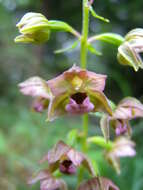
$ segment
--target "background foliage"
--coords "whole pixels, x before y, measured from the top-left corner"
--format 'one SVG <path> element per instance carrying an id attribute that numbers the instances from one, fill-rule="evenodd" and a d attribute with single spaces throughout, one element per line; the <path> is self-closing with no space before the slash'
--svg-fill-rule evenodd
<path id="1" fill-rule="evenodd" d="M 39 75 L 47 80 L 70 67 L 74 63 L 78 64 L 79 54 L 78 48 L 72 52 L 67 53 L 60 55 L 54 55 L 53 50 L 67 46 L 73 39 L 71 35 L 63 33 L 56 33 L 52 34 L 51 39 L 46 45 L 37 46 L 29 45 L 14 44 L 13 40 L 18 32 L 15 26 L 17 22 L 25 13 L 30 11 L 41 12 L 50 19 L 56 19 L 63 20 L 74 26 L 77 30 L 81 30 L 81 1 L 73 0 L 68 1 L 60 0 L 59 1 L 53 0 L 0 0 L 0 65 L 0 189 L 7 190 L 13 190 L 18 189 L 23 190 L 30 189 L 26 184 L 26 180 L 35 169 L 39 170 L 38 161 L 59 138 L 65 139 L 68 131 L 75 127 L 80 128 L 80 119 L 77 118 L 62 118 L 50 123 L 45 123 L 46 114 L 43 116 L 33 113 L 29 108 L 32 101 L 18 92 L 17 84 L 30 76 Z M 122 98 L 126 96 L 134 96 L 143 102 L 143 89 L 142 82 L 143 70 L 135 73 L 132 68 L 122 66 L 118 64 L 116 59 L 117 47 L 103 43 L 94 45 L 103 52 L 104 56 L 100 57 L 89 55 L 88 62 L 88 68 L 100 73 L 108 74 L 108 78 L 105 91 L 107 96 L 117 102 Z M 111 23 L 107 24 L 97 20 L 91 19 L 90 28 L 90 34 L 104 32 L 115 32 L 124 35 L 131 29 L 139 27 L 143 27 L 142 19 L 143 15 L 142 9 L 143 5 L 143 1 L 139 0 L 101 0 L 103 1 L 96 0 L 94 4 L 97 13 L 110 19 Z M 102 175 L 111 177 L 122 190 L 126 189 L 131 190 L 143 190 L 143 144 L 142 140 L 143 128 L 143 121 L 139 120 L 133 123 L 133 138 L 136 142 L 136 146 L 138 154 L 134 159 L 122 159 L 122 172 L 121 176 L 116 176 L 115 173 L 102 158 L 101 150 L 94 146 L 89 154 L 96 154 L 96 158 L 101 170 Z M 97 120 L 91 118 L 90 134 L 98 133 L 100 132 Z M 71 190 L 74 178 L 68 177 L 67 180 L 71 186 Z M 39 189 L 35 185 L 32 189 Z"/>

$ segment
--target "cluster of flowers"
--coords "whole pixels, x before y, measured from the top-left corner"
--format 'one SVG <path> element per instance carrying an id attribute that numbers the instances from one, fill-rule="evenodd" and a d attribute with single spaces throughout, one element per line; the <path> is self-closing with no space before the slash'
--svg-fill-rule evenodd
<path id="1" fill-rule="evenodd" d="M 50 80 L 46 81 L 39 77 L 35 76 L 19 84 L 20 91 L 25 95 L 31 96 L 35 98 L 33 105 L 33 109 L 38 112 L 42 112 L 47 109 L 47 120 L 51 121 L 63 115 L 79 115 L 87 113 L 93 113 L 100 112 L 102 115 L 100 123 L 101 129 L 105 138 L 108 143 L 109 137 L 109 130 L 111 126 L 114 129 L 115 133 L 118 138 L 113 142 L 105 153 L 105 157 L 115 168 L 118 173 L 120 172 L 119 158 L 126 156 L 134 156 L 136 153 L 134 149 L 135 144 L 128 138 L 123 137 L 122 135 L 131 136 L 131 128 L 129 122 L 132 119 L 139 117 L 143 117 L 143 104 L 136 99 L 131 97 L 124 98 L 118 105 L 112 105 L 111 101 L 105 96 L 104 91 L 106 79 L 106 75 L 98 74 L 79 67 L 75 65 L 74 66 L 57 77 Z M 40 180 L 40 186 L 41 190 L 54 190 L 59 189 L 66 190 L 67 186 L 64 181 L 54 176 L 55 171 L 59 170 L 61 173 L 68 174 L 75 174 L 78 167 L 81 165 L 87 169 L 93 178 L 81 183 L 78 188 L 78 190 L 98 190 L 102 189 L 107 190 L 118 190 L 118 187 L 113 184 L 109 179 L 95 176 L 94 170 L 91 163 L 83 153 L 77 151 L 60 140 L 55 146 L 41 161 L 42 162 L 48 161 L 48 168 L 40 172 L 33 178 L 29 180 L 29 184 L 32 184 Z M 43 15 L 36 13 L 27 13 L 17 25 L 21 33 L 22 34 L 15 39 L 16 42 L 40 43 L 49 40 L 50 31 L 50 27 L 64 27 L 66 31 L 72 29 L 60 22 L 57 26 L 54 21 L 50 23 Z M 120 63 L 133 66 L 136 71 L 141 67 L 142 69 L 142 61 L 139 55 L 139 53 L 143 51 L 142 45 L 143 33 L 142 29 L 136 29 L 127 34 L 123 43 L 118 47 L 118 59 Z"/>
<path id="2" fill-rule="evenodd" d="M 33 105 L 34 111 L 41 112 L 48 109 L 48 120 L 52 120 L 62 115 L 69 114 L 75 115 L 78 114 L 82 114 L 92 112 L 100 112 L 104 113 L 100 123 L 104 134 L 107 139 L 109 126 L 112 126 L 118 136 L 125 133 L 130 134 L 131 129 L 129 124 L 129 120 L 138 117 L 143 117 L 143 105 L 139 101 L 134 98 L 129 97 L 124 99 L 113 109 L 110 105 L 110 101 L 106 97 L 103 92 L 105 85 L 106 76 L 82 69 L 79 67 L 74 65 L 73 67 L 59 76 L 53 79 L 46 81 L 38 77 L 33 77 L 29 79 L 24 82 L 19 84 L 20 90 L 24 95 L 28 95 L 32 96 L 36 98 Z M 83 164 L 94 177 L 94 173 L 91 164 L 83 154 L 78 152 L 65 144 L 63 142 L 59 142 L 54 149 L 47 154 L 42 161 L 48 161 L 49 165 L 48 170 L 40 172 L 40 174 L 35 178 L 34 182 L 40 179 L 41 183 L 41 190 L 47 190 L 56 189 L 57 186 L 62 189 L 66 188 L 65 182 L 56 179 L 50 174 L 59 168 L 62 173 L 70 174 L 74 174 L 78 165 Z M 113 165 L 118 173 L 120 172 L 119 157 L 130 156 L 135 156 L 134 143 L 131 141 L 123 137 L 119 137 L 113 144 L 110 149 L 106 152 L 105 156 L 108 161 Z M 99 178 L 100 184 L 106 185 L 106 189 L 109 190 L 111 185 L 113 190 L 117 190 L 118 188 L 114 186 L 111 182 L 104 178 Z M 98 186 L 98 178 L 93 178 L 92 182 L 86 182 L 87 190 L 92 188 L 90 188 L 91 183 L 93 183 L 93 186 Z M 79 189 L 85 187 L 82 183 Z M 54 182 L 55 186 L 52 186 Z"/>
<path id="3" fill-rule="evenodd" d="M 92 112 L 102 112 L 104 113 L 100 123 L 102 128 L 104 132 L 109 128 L 109 124 L 115 129 L 116 135 L 120 135 L 126 133 L 131 134 L 131 129 L 129 124 L 129 120 L 139 117 L 143 117 L 143 104 L 136 99 L 132 97 L 128 97 L 119 102 L 117 106 L 112 107 L 110 102 L 107 98 L 103 92 L 105 85 L 106 75 L 97 74 L 93 72 L 86 70 L 74 65 L 73 67 L 66 71 L 62 74 L 55 78 L 47 81 L 44 80 L 39 77 L 33 77 L 19 84 L 20 90 L 24 95 L 28 95 L 36 98 L 34 102 L 33 107 L 35 111 L 40 112 L 47 110 L 48 114 L 47 119 L 50 121 L 60 116 L 67 114 L 73 114 L 71 115 L 82 114 Z"/>
<path id="4" fill-rule="evenodd" d="M 78 166 L 83 165 L 89 172 L 93 178 L 85 182 L 83 182 L 79 185 L 78 190 L 94 190 L 94 189 L 98 190 L 103 189 L 108 190 L 112 189 L 113 190 L 119 190 L 117 186 L 112 183 L 109 179 L 102 177 L 94 177 L 95 175 L 94 171 L 89 160 L 88 160 L 84 154 L 75 150 L 71 147 L 65 144 L 65 143 L 61 141 L 57 143 L 53 149 L 49 151 L 47 155 L 40 161 L 41 163 L 47 161 L 49 165 L 47 169 L 40 172 L 33 178 L 29 180 L 29 184 L 32 184 L 40 180 L 40 186 L 41 190 L 57 190 L 55 189 L 67 190 L 67 186 L 65 182 L 63 180 L 55 178 L 52 174 L 53 173 L 58 169 L 59 169 L 61 173 L 68 174 L 68 175 L 75 174 Z"/>

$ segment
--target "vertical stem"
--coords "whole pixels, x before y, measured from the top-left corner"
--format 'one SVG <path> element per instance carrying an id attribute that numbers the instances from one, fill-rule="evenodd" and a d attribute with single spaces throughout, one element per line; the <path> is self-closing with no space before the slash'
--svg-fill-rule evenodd
<path id="1" fill-rule="evenodd" d="M 87 54 L 88 52 L 87 47 L 88 37 L 89 21 L 89 4 L 88 0 L 82 0 L 83 17 L 82 24 L 82 30 L 81 43 L 80 56 L 80 60 L 81 68 L 86 69 L 87 65 Z M 86 142 L 88 131 L 88 114 L 85 114 L 82 118 L 83 134 L 82 144 L 82 148 L 83 152 L 87 152 L 87 140 Z M 83 178 L 83 169 L 81 168 L 78 175 L 78 184 L 80 183 Z"/>
<path id="2" fill-rule="evenodd" d="M 83 17 L 82 30 L 81 45 L 80 57 L 81 61 L 81 67 L 85 69 L 87 64 L 87 44 L 88 36 L 89 20 L 89 9 L 88 0 L 83 0 Z"/>
<path id="3" fill-rule="evenodd" d="M 83 6 L 82 4 L 83 14 L 82 29 L 81 46 L 80 54 L 81 68 L 86 69 L 87 65 L 87 54 L 88 52 L 87 47 L 88 38 L 89 22 L 89 4 L 88 0 L 83 0 Z M 82 148 L 85 153 L 87 150 L 87 145 L 86 140 L 88 132 L 88 116 L 86 113 L 83 117 L 83 124 L 82 122 L 84 134 L 83 139 Z"/>
<path id="4" fill-rule="evenodd" d="M 83 129 L 83 133 L 84 131 L 83 135 L 83 139 L 82 148 L 83 152 L 87 152 L 87 142 L 88 128 L 88 114 L 84 114 L 86 115 L 83 115 L 82 121 Z"/>

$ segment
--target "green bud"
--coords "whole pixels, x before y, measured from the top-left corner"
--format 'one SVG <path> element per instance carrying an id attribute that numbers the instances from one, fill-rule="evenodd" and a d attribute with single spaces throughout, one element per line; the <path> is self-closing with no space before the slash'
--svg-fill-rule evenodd
<path id="1" fill-rule="evenodd" d="M 142 28 L 139 28 L 131 30 L 128 34 L 127 32 L 127 36 L 126 34 L 125 38 L 127 41 L 134 39 L 132 38 L 139 38 L 137 37 L 142 38 L 143 38 L 143 29 Z"/>
<path id="2" fill-rule="evenodd" d="M 41 43 L 45 42 L 49 39 L 50 33 L 50 31 L 47 18 L 43 15 L 39 13 L 34 13 L 30 12 L 30 13 L 25 14 L 22 18 L 17 24 L 16 26 L 18 27 L 19 31 L 22 35 L 18 36 L 15 38 L 15 42 L 32 43 Z"/>
<path id="3" fill-rule="evenodd" d="M 143 70 L 143 61 L 140 55 L 143 51 L 143 29 L 134 29 L 125 36 L 125 41 L 119 46 L 118 51 L 117 57 L 120 64 L 127 65 L 129 65 L 133 67 L 135 71 L 138 71 L 139 68 L 142 68 Z"/>

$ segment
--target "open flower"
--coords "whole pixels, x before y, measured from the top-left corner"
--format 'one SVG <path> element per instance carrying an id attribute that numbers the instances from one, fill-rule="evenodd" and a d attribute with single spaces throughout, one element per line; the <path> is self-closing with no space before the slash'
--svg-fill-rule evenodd
<path id="1" fill-rule="evenodd" d="M 118 174 L 120 174 L 120 157 L 132 157 L 136 155 L 136 152 L 134 148 L 135 147 L 135 143 L 132 141 L 124 137 L 118 137 L 113 143 L 113 144 L 112 148 L 108 150 L 105 152 L 105 156 L 108 161 L 115 169 Z"/>
<path id="2" fill-rule="evenodd" d="M 85 182 L 81 183 L 79 187 L 78 186 L 78 190 L 119 190 L 119 189 L 112 181 L 107 178 L 103 177 L 95 177 Z"/>
<path id="3" fill-rule="evenodd" d="M 143 62 L 141 57 L 140 54 L 141 53 L 143 52 L 143 29 L 138 28 L 131 31 L 125 36 L 125 41 L 119 46 L 118 51 L 117 57 L 119 62 L 120 63 L 124 65 L 129 65 L 133 67 L 135 71 L 138 71 L 139 68 L 143 68 Z"/>
<path id="4" fill-rule="evenodd" d="M 53 176 L 52 176 L 48 170 L 42 170 L 44 171 L 40 171 L 36 176 L 31 178 L 28 182 L 28 184 L 32 185 L 33 184 L 37 182 L 38 181 L 40 181 L 40 190 L 56 190 L 58 189 L 63 190 L 67 190 L 67 186 L 65 182 L 61 179 L 57 179 Z"/>
<path id="5" fill-rule="evenodd" d="M 43 15 L 39 13 L 29 12 L 28 14 L 27 12 L 17 24 L 16 26 L 17 26 L 21 35 L 20 35 L 15 38 L 15 42 L 32 43 L 41 43 L 46 42 L 49 38 L 50 34 L 50 30 L 48 25 L 48 21 L 46 17 Z"/>
<path id="6" fill-rule="evenodd" d="M 39 162 L 42 163 L 48 160 L 48 171 L 50 171 L 52 173 L 58 169 L 59 169 L 61 173 L 68 174 L 75 174 L 76 172 L 77 166 L 78 168 L 81 164 L 82 165 L 94 176 L 94 171 L 91 165 L 91 164 L 84 154 L 81 154 L 83 153 L 77 151 L 71 147 L 67 145 L 62 141 L 59 141 L 55 146 L 54 148 L 49 151 L 47 155 L 43 157 L 43 159 Z"/>
<path id="7" fill-rule="evenodd" d="M 97 74 L 93 72 L 88 71 L 74 65 L 72 68 L 66 71 L 62 74 L 55 78 L 47 81 L 45 81 L 39 77 L 33 77 L 29 79 L 24 82 L 19 84 L 20 90 L 24 95 L 29 95 L 37 98 L 35 105 L 37 111 L 39 110 L 48 109 L 48 120 L 52 120 L 61 115 L 68 114 L 82 114 L 90 112 L 102 111 L 112 115 L 112 110 L 103 92 L 105 85 L 106 75 Z"/>
<path id="8" fill-rule="evenodd" d="M 132 97 L 129 97 L 125 98 L 121 101 L 119 103 L 113 112 L 113 114 L 114 115 L 110 116 L 107 115 L 102 118 L 101 117 L 101 122 L 100 122 L 102 130 L 103 129 L 109 129 L 109 125 L 111 125 L 115 130 L 115 132 L 117 136 L 120 135 L 127 133 L 128 133 L 129 136 L 131 133 L 131 128 L 129 122 L 131 119 L 140 118 L 138 117 L 143 117 L 143 104 L 139 101 L 136 99 Z"/>

